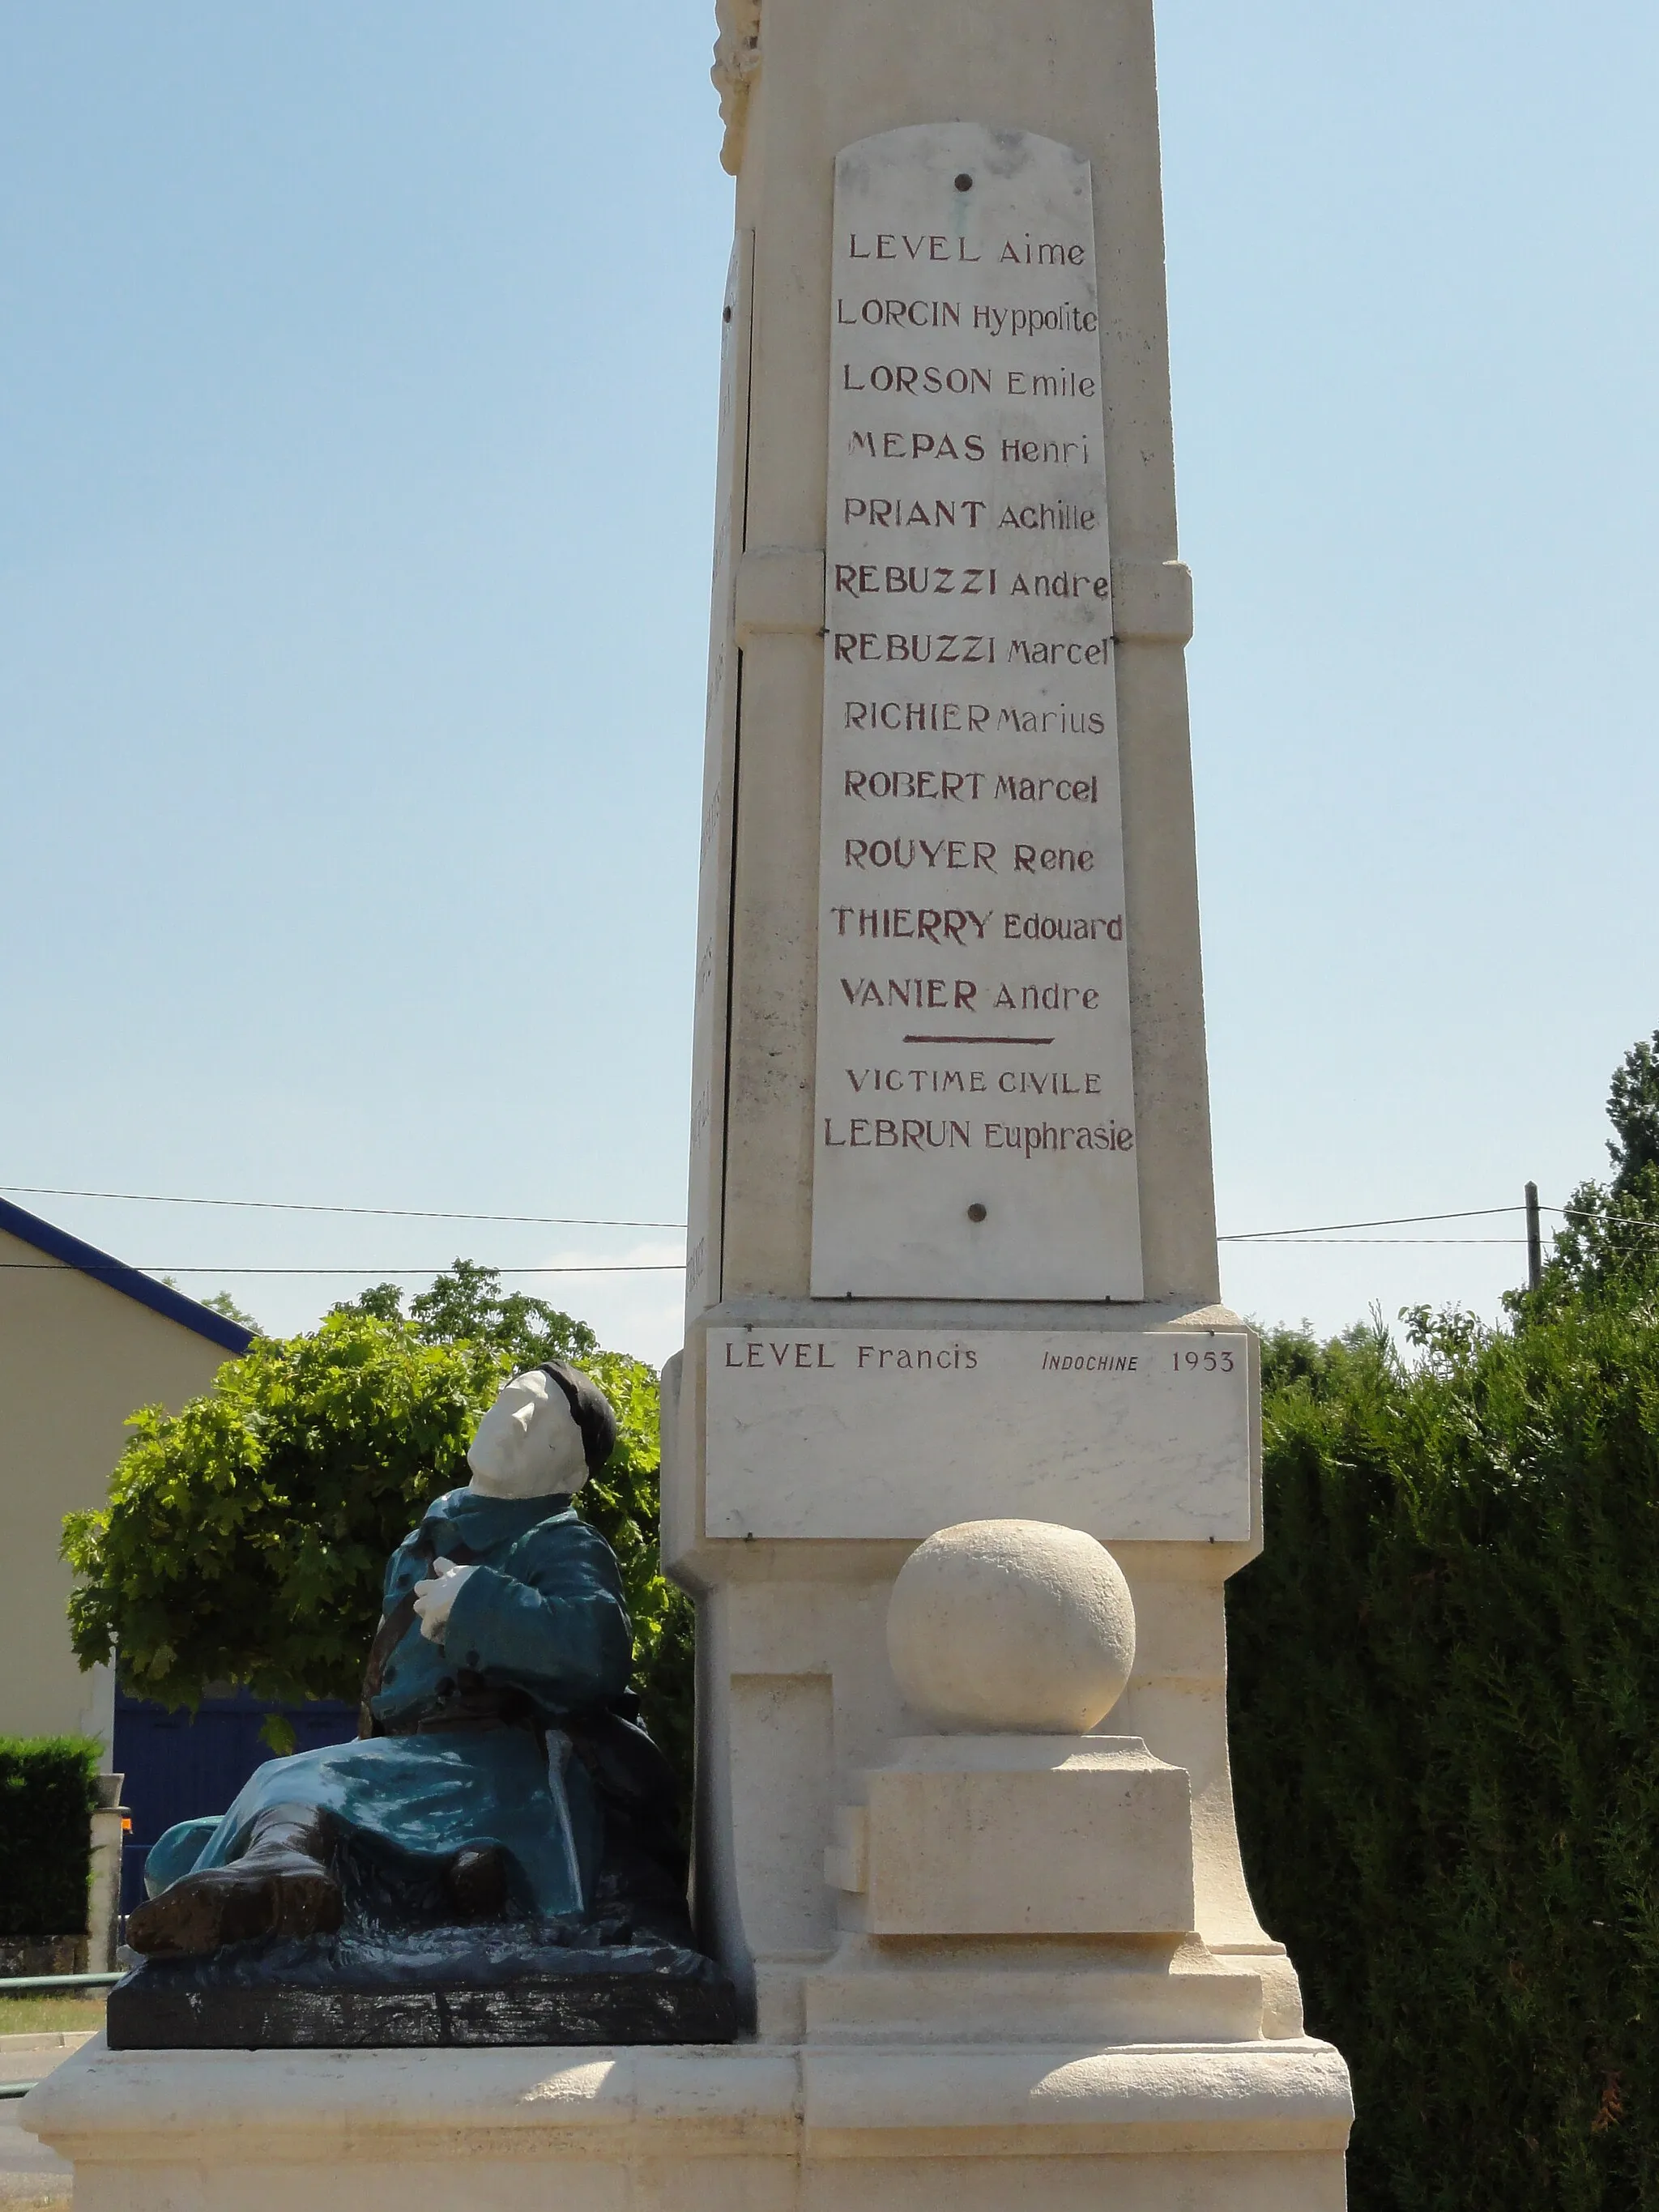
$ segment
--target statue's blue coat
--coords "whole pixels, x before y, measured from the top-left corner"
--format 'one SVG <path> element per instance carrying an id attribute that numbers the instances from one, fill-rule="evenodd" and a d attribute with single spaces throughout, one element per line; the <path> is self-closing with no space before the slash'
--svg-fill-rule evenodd
<path id="1" fill-rule="evenodd" d="M 441 1644 L 426 1638 L 414 1622 L 390 1655 L 372 1711 L 381 1724 L 401 1729 L 442 1715 L 464 1668 L 493 1688 L 522 1692 L 549 1732 L 549 1759 L 531 1729 L 454 1727 L 430 1733 L 385 1735 L 270 1761 L 258 1769 L 221 1820 L 179 1823 L 152 1847 L 145 1873 L 152 1895 L 188 1874 L 236 1857 L 256 1814 L 279 1802 L 323 1806 L 355 1827 L 408 1852 L 444 1858 L 469 1844 L 500 1844 L 514 1857 L 538 1911 L 550 1915 L 580 1911 L 602 1846 L 601 1816 L 585 1771 L 557 1732 L 561 1715 L 592 1708 L 628 1687 L 632 1637 L 615 1558 L 605 1540 L 559 1498 L 502 1501 L 459 1489 L 437 1500 L 388 1563 L 382 1606 L 389 1614 L 438 1556 L 462 1548 L 477 1566 L 456 1595 Z"/>

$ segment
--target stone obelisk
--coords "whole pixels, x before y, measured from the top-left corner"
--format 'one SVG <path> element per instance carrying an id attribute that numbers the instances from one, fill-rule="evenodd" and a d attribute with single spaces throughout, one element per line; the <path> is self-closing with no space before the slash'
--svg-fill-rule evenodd
<path id="1" fill-rule="evenodd" d="M 1304 2039 L 1295 1972 L 1254 1914 L 1240 1860 L 1228 1775 L 1223 1589 L 1261 1546 L 1258 1382 L 1250 1334 L 1218 1302 L 1186 685 L 1192 590 L 1176 537 L 1151 0 L 928 0 L 885 11 L 842 0 L 720 0 L 716 66 L 737 222 L 726 301 L 696 993 L 686 1350 L 665 1378 L 665 1557 L 699 1601 L 698 1899 L 702 1932 L 745 1989 L 760 2042 L 850 2054 L 873 2020 L 908 2019 L 919 2045 L 984 2039 L 972 2008 L 994 2007 L 1038 2049 L 1113 2020 L 1101 2049 L 1180 2034 L 1161 1994 L 1089 1978 L 1147 1931 L 1130 1905 L 958 1904 L 927 1979 L 918 1929 L 872 1871 L 879 1776 L 945 1756 L 896 1681 L 884 1634 L 893 1578 L 921 1540 L 950 1526 L 1004 1516 L 1085 1530 L 1111 1549 L 1132 1589 L 1139 1650 L 1107 1729 L 1188 1778 L 1192 1898 L 1182 1954 L 1248 2013 L 1255 2127 L 1280 2112 L 1275 2203 L 1340 2202 L 1346 2082 L 1336 2055 Z M 1058 1944 L 1082 1978 L 1043 2008 L 969 1975 L 1022 1930 Z M 908 2124 L 890 2096 L 868 2135 L 899 2157 Z M 1188 2027 L 1194 2045 L 1236 2036 L 1237 2011 Z M 1206 2151 L 1233 2146 L 1220 2090 Z"/>

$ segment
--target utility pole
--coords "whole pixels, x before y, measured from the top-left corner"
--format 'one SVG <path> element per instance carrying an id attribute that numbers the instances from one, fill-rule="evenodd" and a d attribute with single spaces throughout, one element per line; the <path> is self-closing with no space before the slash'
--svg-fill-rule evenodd
<path id="1" fill-rule="evenodd" d="M 1541 1241 L 1538 1189 L 1535 1182 L 1529 1181 L 1525 1185 L 1526 1233 L 1527 1237 L 1528 1288 L 1535 1292 L 1540 1287 L 1542 1269 Z"/>

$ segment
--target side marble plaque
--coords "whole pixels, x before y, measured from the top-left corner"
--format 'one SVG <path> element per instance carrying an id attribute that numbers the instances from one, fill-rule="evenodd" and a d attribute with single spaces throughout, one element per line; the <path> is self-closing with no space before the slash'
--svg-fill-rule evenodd
<path id="1" fill-rule="evenodd" d="M 1252 1526 L 1248 1335 L 1244 1331 L 787 1330 L 757 1328 L 714 1329 L 708 1334 L 706 1530 L 712 1538 L 920 1539 L 960 1521 L 1006 1516 L 1054 1521 L 1112 1540 L 1247 1540 Z"/>
<path id="2" fill-rule="evenodd" d="M 962 123 L 900 128 L 848 147 L 837 160 L 832 305 L 812 1271 L 812 1294 L 1135 1300 L 1142 1292 L 1093 216 L 1089 163 L 1070 149 L 1030 134 Z"/>

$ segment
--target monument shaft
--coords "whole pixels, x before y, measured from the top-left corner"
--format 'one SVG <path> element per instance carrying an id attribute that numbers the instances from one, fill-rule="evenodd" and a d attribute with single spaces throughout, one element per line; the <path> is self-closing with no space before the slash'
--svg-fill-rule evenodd
<path id="1" fill-rule="evenodd" d="M 726 313 L 697 988 L 686 1352 L 665 1376 L 664 1557 L 699 1599 L 698 1924 L 751 1999 L 760 2040 L 797 2045 L 809 2075 L 829 2045 L 977 2039 L 981 2007 L 1018 2051 L 1184 2033 L 1320 2054 L 1296 2178 L 1250 2169 L 1278 2203 L 1340 2203 L 1341 2062 L 1304 2039 L 1295 1972 L 1252 1911 L 1238 1852 L 1227 1768 L 1224 1582 L 1260 1547 L 1259 1399 L 1253 1339 L 1218 1303 L 1184 661 L 1191 586 L 1177 558 L 1152 14 L 1148 0 L 931 0 L 902 13 L 809 0 L 729 0 L 716 59 L 738 218 Z M 920 1537 L 1010 1515 L 1073 1527 L 1109 1546 L 1132 1593 L 1136 1653 L 1109 1739 L 1041 1738 L 923 1736 L 883 1646 L 893 1582 Z M 1179 1974 L 1133 1989 L 1110 1965 L 1162 1867 L 1191 1883 L 1175 1917 L 1238 2011 L 1192 2009 Z M 1067 1928 L 1083 1940 L 1055 1980 L 983 1946 L 983 1931 Z M 1114 1775 L 1128 1827 L 1086 1808 L 1084 1774 Z M 891 2155 L 928 2100 L 893 2092 Z M 942 2203 L 963 2174 L 942 2155 L 928 2185 Z"/>
<path id="2" fill-rule="evenodd" d="M 915 1731 L 881 1649 L 891 1582 L 918 1536 L 977 1516 L 1066 1521 L 1109 1545 L 1133 1589 L 1139 1650 L 1114 1723 L 1190 1778 L 1194 1931 L 1212 1957 L 1261 1976 L 1266 2035 L 1301 2034 L 1296 1977 L 1252 1911 L 1237 1850 L 1227 1768 L 1223 1583 L 1260 1548 L 1259 1403 L 1253 1339 L 1218 1302 L 1183 646 L 1191 632 L 1189 577 L 1177 558 L 1152 26 L 1148 0 L 928 0 L 900 12 L 819 0 L 732 1 L 716 55 L 738 220 L 726 319 L 697 986 L 686 1351 L 665 1377 L 664 1557 L 700 1601 L 699 1925 L 752 1997 L 763 2039 L 807 2034 L 831 1960 L 858 1926 L 855 1779 Z"/>
<path id="3" fill-rule="evenodd" d="M 961 962 L 981 939 L 858 936 L 860 910 L 890 933 L 893 908 L 997 910 L 1110 925 L 1121 866 L 1124 919 L 1118 988 L 1127 993 L 1129 1048 L 1101 1072 L 1115 1083 L 1133 1057 L 1133 1094 L 1088 1093 L 1086 1115 L 1023 1111 L 970 1118 L 1133 1132 L 1139 1284 L 1082 1293 L 1207 1301 L 1218 1294 L 1182 647 L 1190 629 L 1188 576 L 1177 565 L 1151 9 L 1045 0 L 1033 10 L 936 3 L 890 20 L 858 9 L 768 0 L 753 47 L 733 23 L 722 45 L 744 75 L 733 82 L 727 160 L 738 172 L 737 243 L 728 302 L 702 921 L 690 1314 L 726 1297 L 802 1297 L 812 1289 L 815 1229 L 821 1240 L 845 1231 L 813 1222 L 827 1084 L 814 1062 L 820 1041 L 839 1042 L 820 995 L 823 911 L 848 904 L 851 939 L 872 976 L 945 983 L 952 1002 Z M 1093 848 L 1100 857 L 1087 881 L 1057 868 L 995 874 L 971 866 L 974 830 L 958 819 L 945 833 L 968 839 L 970 866 L 848 872 L 823 885 L 821 844 L 868 834 L 825 819 L 830 779 L 867 761 L 908 766 L 902 746 L 849 753 L 856 731 L 826 727 L 825 700 L 1112 718 L 1118 746 L 1121 859 L 1098 801 L 1075 807 L 1093 835 L 1026 836 L 1041 852 Z M 1081 157 L 1092 180 L 1092 217 L 1064 240 L 1096 270 L 1000 263 L 1006 299 L 989 297 L 983 264 L 923 259 L 896 222 L 890 255 L 872 235 L 861 283 L 838 288 L 852 324 L 834 321 L 837 270 L 850 275 L 854 241 L 836 233 L 836 164 L 846 148 L 889 130 L 971 117 L 983 125 L 1037 134 Z M 929 566 L 922 526 L 849 520 L 845 502 L 860 495 L 914 501 L 956 496 L 952 536 L 980 556 L 936 564 L 1085 578 L 1083 608 L 1110 607 L 1109 665 L 1070 663 L 1060 692 L 1005 682 L 1000 696 L 964 641 L 933 660 L 919 698 L 884 656 L 894 638 L 984 635 L 992 626 L 961 617 L 976 604 L 989 614 L 988 576 L 981 596 L 845 591 L 826 609 L 825 546 L 835 547 L 829 581 L 890 538 L 877 565 Z M 1030 408 L 1029 437 L 1060 444 L 1102 441 L 1072 472 L 1037 459 L 1022 471 L 939 456 L 954 425 L 982 435 L 988 394 L 905 391 L 859 402 L 848 380 L 872 368 L 1098 378 L 1098 394 L 1072 389 Z M 973 308 L 1076 305 L 1095 275 L 1099 325 L 1000 337 L 974 325 Z M 1038 510 L 1071 505 L 1070 530 L 1025 532 L 994 526 L 1008 505 Z M 966 1225 L 923 1294 L 957 1296 L 973 1265 Z M 1018 1269 L 966 1294 L 1036 1297 L 1079 1294 Z M 857 456 L 836 448 L 835 429 L 904 447 L 854 477 Z M 979 746 L 1001 772 L 1036 774 L 1032 746 Z M 949 1093 L 907 1093 L 901 1118 L 945 1120 Z M 868 1267 L 839 1281 L 823 1271 L 818 1287 L 879 1293 Z M 1070 981 L 1075 939 L 1051 975 L 1011 971 L 1009 981 Z M 1064 743 L 1048 749 L 1050 778 L 1074 781 Z M 1111 764 L 1072 738 L 1085 779 Z M 916 326 L 913 313 L 960 311 L 963 323 Z M 872 326 L 863 308 L 891 299 L 894 320 Z M 977 528 L 965 526 L 965 502 L 985 502 Z M 1109 973 L 1090 971 L 1085 985 L 1111 991 Z M 1032 626 L 1006 622 L 1006 649 Z M 961 981 L 996 982 L 987 962 Z"/>

